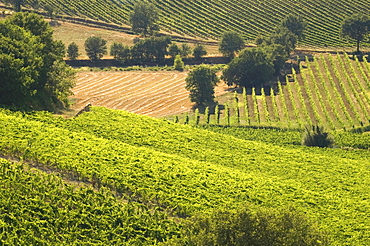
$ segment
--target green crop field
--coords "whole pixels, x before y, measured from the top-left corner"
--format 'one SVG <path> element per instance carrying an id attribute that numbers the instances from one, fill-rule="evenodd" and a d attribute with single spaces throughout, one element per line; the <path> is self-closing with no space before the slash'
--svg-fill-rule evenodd
<path id="1" fill-rule="evenodd" d="M 366 0 L 353 0 L 349 1 L 335 0 L 326 1 L 312 0 L 303 1 L 283 0 L 276 0 L 270 1 L 266 0 L 256 1 L 249 0 L 237 1 L 228 0 L 210 1 L 206 0 L 190 1 L 149 0 L 155 4 L 160 11 L 160 25 L 163 30 L 194 36 L 213 39 L 217 39 L 226 31 L 232 30 L 242 34 L 246 40 L 252 41 L 257 35 L 270 33 L 283 17 L 289 14 L 302 15 L 308 24 L 306 40 L 301 44 L 317 46 L 351 46 L 354 44 L 340 38 L 340 26 L 344 18 L 354 13 L 370 14 L 370 2 Z M 135 1 L 111 0 L 96 0 L 92 1 L 82 0 L 77 1 L 71 0 L 39 0 L 40 6 L 50 5 L 54 7 L 62 14 L 124 25 L 128 25 L 128 17 L 133 8 Z"/>
<path id="2" fill-rule="evenodd" d="M 57 118 L 48 113 L 23 114 L 2 110 L 0 114 L 0 154 L 21 158 L 21 160 L 72 172 L 82 181 L 98 181 L 103 186 L 108 187 L 125 200 L 143 204 L 165 212 L 172 216 L 188 217 L 200 212 L 207 213 L 219 208 L 232 209 L 244 204 L 256 208 L 260 207 L 277 208 L 284 206 L 293 206 L 318 222 L 321 229 L 329 232 L 333 245 L 368 245 L 370 241 L 369 214 L 370 156 L 368 150 L 351 150 L 311 148 L 283 143 L 288 140 L 273 141 L 274 133 L 266 131 L 266 139 L 248 140 L 238 133 L 226 132 L 216 132 L 172 123 L 168 121 L 130 113 L 95 107 L 91 111 L 73 119 Z M 177 234 L 175 225 L 167 224 L 171 228 L 167 234 L 163 227 L 157 231 L 163 238 L 147 238 L 148 243 L 170 237 L 168 233 Z M 145 226 L 149 231 L 153 223 L 162 223 L 157 216 L 146 219 Z M 11 215 L 18 219 L 22 213 L 16 211 Z M 344 138 L 342 146 L 347 145 Z M 42 233 L 33 237 L 41 237 Z M 22 228 L 27 225 L 19 224 Z"/>

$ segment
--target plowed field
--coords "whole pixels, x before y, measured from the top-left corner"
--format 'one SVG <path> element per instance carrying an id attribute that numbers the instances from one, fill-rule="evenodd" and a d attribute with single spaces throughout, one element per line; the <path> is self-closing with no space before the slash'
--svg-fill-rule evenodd
<path id="1" fill-rule="evenodd" d="M 186 72 L 170 72 L 166 71 L 154 72 L 132 72 L 79 72 L 77 84 L 73 91 L 75 95 L 72 97 L 78 100 L 71 108 L 78 110 L 82 108 L 90 102 L 93 106 L 102 106 L 113 109 L 126 110 L 135 113 L 158 117 L 183 113 L 191 110 L 194 105 L 189 99 L 189 93 L 185 88 L 185 84 Z M 216 95 L 220 95 L 226 92 L 227 87 L 224 83 L 215 88 Z"/>

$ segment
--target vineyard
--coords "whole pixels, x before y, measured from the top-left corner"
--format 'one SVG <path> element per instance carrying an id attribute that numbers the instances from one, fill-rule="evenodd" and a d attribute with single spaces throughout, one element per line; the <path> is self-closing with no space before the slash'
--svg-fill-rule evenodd
<path id="1" fill-rule="evenodd" d="M 260 34 L 264 35 L 270 33 L 283 17 L 289 14 L 300 15 L 308 22 L 307 37 L 303 44 L 317 46 L 353 46 L 350 42 L 340 37 L 340 25 L 344 18 L 354 13 L 369 14 L 370 4 L 368 0 L 356 0 L 348 1 L 332 0 L 323 2 L 318 0 L 298 1 L 289 0 L 259 1 L 244 0 L 240 1 L 223 0 L 219 1 L 187 1 L 151 0 L 160 11 L 160 25 L 162 30 L 175 32 L 181 34 L 213 39 L 218 39 L 223 32 L 232 30 L 242 34 L 244 38 L 250 41 Z M 133 8 L 135 1 L 94 0 L 93 2 L 85 0 L 74 1 L 70 0 L 39 0 L 40 6 L 53 5 L 60 14 L 85 18 L 123 25 L 128 25 L 128 17 Z"/>
<path id="2" fill-rule="evenodd" d="M 0 114 L 0 154 L 17 157 L 24 161 L 33 162 L 74 173 L 78 180 L 98 182 L 102 186 L 110 189 L 125 200 L 145 204 L 175 216 L 185 217 L 219 208 L 235 208 L 246 203 L 256 207 L 278 207 L 288 205 L 294 206 L 319 222 L 322 229 L 329 231 L 334 245 L 369 245 L 370 229 L 367 223 L 369 216 L 367 212 L 370 208 L 369 199 L 369 156 L 367 150 L 349 151 L 338 149 L 322 149 L 247 140 L 227 134 L 218 133 L 172 123 L 168 121 L 134 114 L 124 111 L 118 111 L 95 107 L 91 111 L 73 119 L 57 118 L 48 113 L 23 114 L 2 110 Z M 147 229 L 159 218 L 149 216 L 145 222 Z M 166 229 L 162 227 L 156 231 L 164 238 Z M 176 235 L 176 227 L 170 227 L 173 234 Z M 130 215 L 126 214 L 124 218 L 130 219 Z"/>
<path id="3" fill-rule="evenodd" d="M 221 105 L 219 110 L 215 109 L 212 114 L 192 115 L 190 123 L 196 123 L 195 117 L 200 117 L 200 124 L 230 125 L 239 126 L 258 126 L 302 129 L 309 125 L 320 125 L 332 130 L 338 129 L 345 130 L 364 126 L 369 124 L 370 116 L 370 66 L 366 59 L 362 61 L 351 59 L 346 53 L 342 55 L 336 55 L 324 54 L 313 56 L 311 60 L 306 57 L 299 65 L 296 69 L 292 68 L 292 74 L 288 75 L 285 81 L 278 81 L 275 86 L 243 89 L 231 96 Z M 186 119 L 180 116 L 182 124 Z"/>

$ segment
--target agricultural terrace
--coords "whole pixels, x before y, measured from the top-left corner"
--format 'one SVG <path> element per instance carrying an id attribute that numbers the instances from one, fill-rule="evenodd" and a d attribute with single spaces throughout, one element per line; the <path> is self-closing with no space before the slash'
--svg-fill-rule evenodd
<path id="1" fill-rule="evenodd" d="M 253 208 L 269 208 L 287 206 L 293 206 L 319 222 L 320 228 L 329 232 L 333 245 L 368 245 L 370 236 L 369 219 L 370 178 L 369 165 L 370 161 L 368 151 L 360 150 L 325 149 L 267 143 L 245 140 L 231 136 L 172 123 L 168 121 L 105 108 L 93 107 L 91 112 L 85 113 L 76 118 L 64 120 L 47 113 L 36 113 L 29 115 L 2 110 L 0 117 L 2 127 L 0 131 L 0 153 L 75 173 L 80 180 L 94 180 L 104 186 L 109 187 L 119 195 L 126 199 L 148 204 L 173 215 L 184 217 L 200 212 L 210 212 L 218 208 L 235 208 L 244 203 Z"/>
<path id="2" fill-rule="evenodd" d="M 290 14 L 302 16 L 308 24 L 306 38 L 301 45 L 316 46 L 353 46 L 350 42 L 340 37 L 340 30 L 341 22 L 348 16 L 354 13 L 370 14 L 370 2 L 366 0 L 354 0 L 350 1 L 334 0 L 327 1 L 313 0 L 302 1 L 286 0 L 271 0 L 254 1 L 250 0 L 234 1 L 230 0 L 212 1 L 205 0 L 191 1 L 150 0 L 160 11 L 159 25 L 162 30 L 175 33 L 211 39 L 217 39 L 226 31 L 235 31 L 241 34 L 250 43 L 259 35 L 265 35 L 271 33 L 284 16 Z M 39 0 L 40 7 L 49 5 L 57 9 L 60 14 L 101 21 L 127 26 L 129 14 L 132 10 L 135 1 L 122 1 L 104 0 L 94 1 L 94 5 L 89 0 Z"/>

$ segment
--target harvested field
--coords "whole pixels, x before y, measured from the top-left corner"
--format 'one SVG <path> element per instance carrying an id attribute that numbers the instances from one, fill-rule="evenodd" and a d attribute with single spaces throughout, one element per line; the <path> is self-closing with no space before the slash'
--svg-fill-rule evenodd
<path id="1" fill-rule="evenodd" d="M 82 108 L 90 102 L 93 106 L 102 106 L 113 109 L 127 110 L 131 112 L 155 117 L 159 117 L 178 114 L 190 111 L 194 105 L 189 99 L 189 93 L 185 88 L 185 84 L 186 72 L 170 72 L 166 71 L 156 72 L 144 72 L 140 71 L 131 72 L 79 72 L 77 84 L 73 90 L 74 94 L 73 98 L 78 100 L 71 108 L 78 110 Z M 215 90 L 217 96 L 227 92 L 227 85 L 221 84 Z"/>

